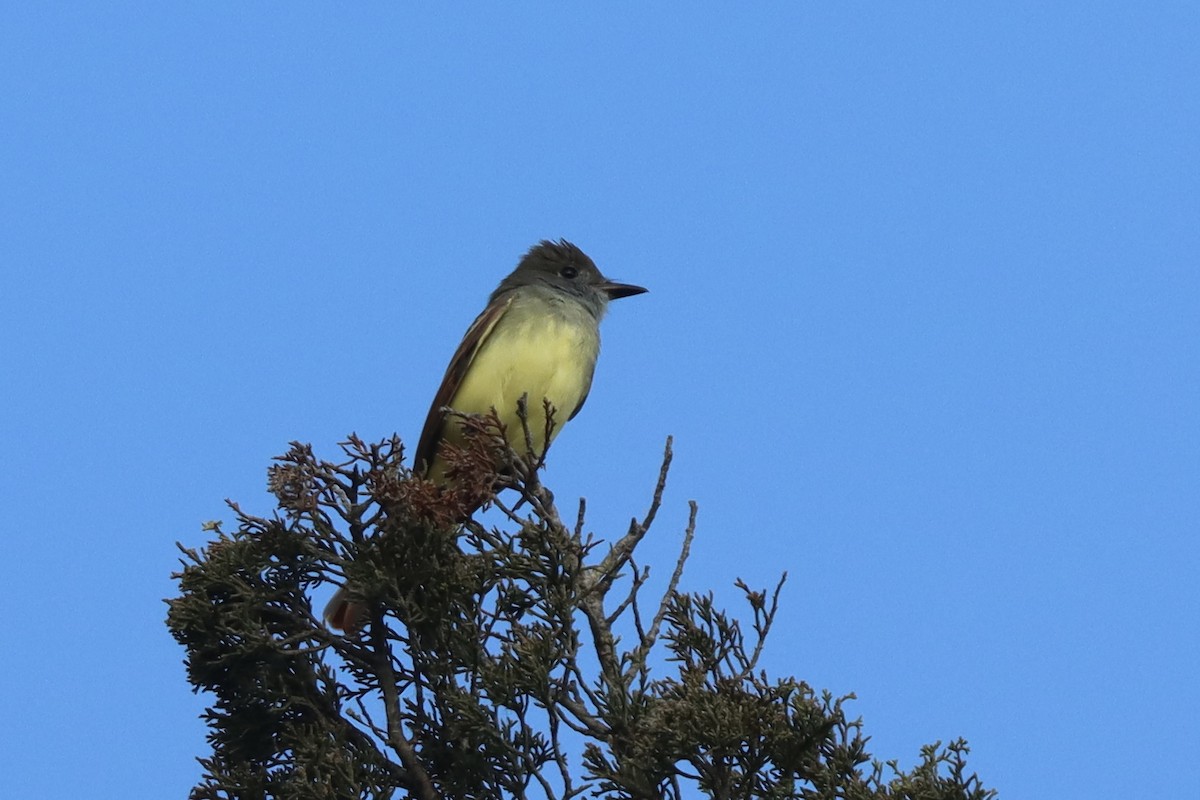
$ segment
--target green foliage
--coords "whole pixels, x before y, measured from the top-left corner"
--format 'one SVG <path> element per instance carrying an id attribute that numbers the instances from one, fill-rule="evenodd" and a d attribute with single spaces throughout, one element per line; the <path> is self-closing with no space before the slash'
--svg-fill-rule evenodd
<path id="1" fill-rule="evenodd" d="M 452 493 L 416 479 L 405 469 L 398 439 L 369 446 L 352 436 L 340 464 L 319 460 L 308 446 L 296 445 L 269 470 L 280 512 L 269 520 L 237 511 L 238 528 L 199 551 L 185 549 L 179 596 L 171 601 L 167 625 L 186 651 L 189 682 L 215 699 L 206 714 L 212 751 L 192 798 L 571 798 L 887 798 L 984 800 L 993 796 L 965 767 L 966 743 L 926 746 L 912 771 L 870 760 L 858 721 L 847 720 L 839 699 L 792 678 L 771 681 L 756 665 L 778 609 L 779 586 L 770 595 L 739 584 L 749 606 L 749 629 L 714 605 L 712 595 L 686 595 L 676 590 L 695 530 L 695 505 L 664 597 L 644 603 L 648 572 L 632 560 L 659 507 L 670 458 L 670 442 L 649 512 L 614 543 L 603 544 L 584 534 L 584 505 L 572 529 L 563 524 L 550 493 L 537 480 L 538 459 L 522 458 L 502 445 L 494 420 L 473 419 L 474 443 L 453 456 L 453 471 L 477 476 Z M 312 613 L 310 591 L 329 581 L 344 581 L 369 611 L 363 632 L 343 637 L 332 632 Z M 484 498 L 500 508 L 509 524 L 488 528 L 465 517 Z M 526 511 L 521 516 L 492 495 L 509 488 Z"/>

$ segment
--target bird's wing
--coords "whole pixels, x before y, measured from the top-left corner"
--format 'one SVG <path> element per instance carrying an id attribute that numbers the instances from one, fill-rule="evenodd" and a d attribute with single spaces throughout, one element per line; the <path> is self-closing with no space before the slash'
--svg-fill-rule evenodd
<path id="1" fill-rule="evenodd" d="M 583 407 L 587 399 L 590 392 L 591 380 L 591 376 L 588 376 L 587 381 L 582 394 L 576 406 L 567 419 L 567 421 L 573 420 Z"/>
<path id="2" fill-rule="evenodd" d="M 428 470 L 433 461 L 440 443 L 445 422 L 444 408 L 450 404 L 481 347 L 511 305 L 513 298 L 511 293 L 506 297 L 498 298 L 487 306 L 471 325 L 451 360 L 429 411 L 414 457 L 414 467 L 420 475 Z"/>

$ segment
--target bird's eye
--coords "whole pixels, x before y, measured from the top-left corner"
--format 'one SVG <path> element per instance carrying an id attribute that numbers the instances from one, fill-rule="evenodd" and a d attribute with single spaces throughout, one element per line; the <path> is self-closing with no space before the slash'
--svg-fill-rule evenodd
<path id="1" fill-rule="evenodd" d="M 562 268 L 560 272 L 561 276 L 568 279 L 574 279 L 578 274 L 578 270 L 575 266 L 569 265 Z"/>

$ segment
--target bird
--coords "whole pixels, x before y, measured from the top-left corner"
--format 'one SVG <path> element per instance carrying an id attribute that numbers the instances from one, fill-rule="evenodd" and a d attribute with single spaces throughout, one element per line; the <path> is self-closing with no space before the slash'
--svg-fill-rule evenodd
<path id="1" fill-rule="evenodd" d="M 600 347 L 599 325 L 610 301 L 648 292 L 644 287 L 609 280 L 580 248 L 564 239 L 542 241 L 530 248 L 491 294 L 485 308 L 471 324 L 452 357 L 430 407 L 413 459 L 414 473 L 442 487 L 450 483 L 444 447 L 465 445 L 465 433 L 460 419 L 449 415 L 451 411 L 470 415 L 496 414 L 512 447 L 522 453 L 526 448 L 526 427 L 521 421 L 517 403 L 525 397 L 527 427 L 534 453 L 544 453 L 563 426 L 580 412 L 589 394 Z M 353 633 L 360 628 L 366 609 L 350 600 L 345 586 L 339 588 L 323 613 L 331 628 Z M 554 410 L 548 429 L 546 405 Z"/>

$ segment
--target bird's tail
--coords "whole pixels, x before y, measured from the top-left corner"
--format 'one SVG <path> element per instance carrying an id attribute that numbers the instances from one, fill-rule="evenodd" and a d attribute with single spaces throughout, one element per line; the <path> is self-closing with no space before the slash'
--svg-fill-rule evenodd
<path id="1" fill-rule="evenodd" d="M 355 634 L 361 629 L 366 613 L 366 607 L 360 603 L 351 601 L 346 586 L 341 586 L 335 593 L 324 609 L 323 617 L 327 625 L 336 630 L 340 630 L 349 635 Z"/>

